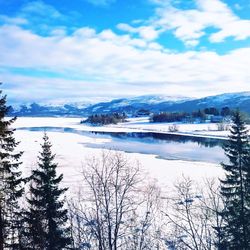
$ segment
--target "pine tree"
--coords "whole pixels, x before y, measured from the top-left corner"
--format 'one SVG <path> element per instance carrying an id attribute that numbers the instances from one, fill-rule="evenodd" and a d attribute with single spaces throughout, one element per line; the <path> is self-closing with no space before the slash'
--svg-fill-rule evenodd
<path id="1" fill-rule="evenodd" d="M 225 226 L 225 240 L 227 243 L 229 249 L 238 249 L 245 250 L 250 249 L 250 241 L 249 237 L 250 233 L 249 218 L 249 190 L 247 190 L 249 186 L 250 162 L 250 150 L 248 138 L 248 131 L 244 123 L 244 121 L 239 111 L 236 111 L 233 117 L 233 124 L 231 129 L 228 143 L 224 146 L 225 153 L 228 159 L 228 163 L 221 164 L 226 172 L 225 180 L 221 180 L 222 189 L 221 187 L 221 193 L 224 197 L 226 201 L 226 205 L 225 210 L 222 215 L 223 215 L 226 223 Z"/>
<path id="2" fill-rule="evenodd" d="M 16 118 L 7 119 L 6 117 L 8 113 L 10 108 L 6 106 L 6 96 L 2 96 L 2 92 L 0 89 L 0 140 L 1 144 L 0 149 L 0 250 L 7 249 L 19 249 L 18 236 L 18 228 L 20 224 L 20 213 L 19 215 L 20 208 L 18 202 L 19 198 L 22 196 L 23 192 L 21 172 L 18 169 L 21 163 L 20 158 L 23 152 L 16 152 L 16 148 L 18 144 L 13 136 L 14 131 L 10 126 L 15 122 Z"/>
<path id="3" fill-rule="evenodd" d="M 69 230 L 66 225 L 67 223 L 67 211 L 64 207 L 64 203 L 61 196 L 68 189 L 64 188 L 59 188 L 59 185 L 63 178 L 62 174 L 57 177 L 56 170 L 57 166 L 54 162 L 55 155 L 52 154 L 51 147 L 52 146 L 46 133 L 45 133 L 43 138 L 42 151 L 39 156 L 38 168 L 32 171 L 30 188 L 30 197 L 28 200 L 29 207 L 26 218 L 27 218 L 28 229 L 27 233 L 30 240 L 28 249 L 58 250 L 64 249 L 69 245 L 70 241 L 68 236 Z"/>

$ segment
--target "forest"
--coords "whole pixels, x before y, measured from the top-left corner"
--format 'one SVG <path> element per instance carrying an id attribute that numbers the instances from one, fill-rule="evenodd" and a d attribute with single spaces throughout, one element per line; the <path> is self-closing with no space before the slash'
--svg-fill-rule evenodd
<path id="1" fill-rule="evenodd" d="M 152 123 L 153 122 L 201 122 L 206 122 L 204 121 L 208 120 L 211 122 L 221 122 L 230 118 L 233 113 L 233 109 L 232 111 L 229 107 L 223 107 L 222 109 L 218 109 L 214 107 L 209 107 L 211 108 L 206 108 L 202 110 L 200 110 L 194 111 L 190 113 L 186 112 L 164 112 L 156 113 L 152 114 L 150 119 Z"/>

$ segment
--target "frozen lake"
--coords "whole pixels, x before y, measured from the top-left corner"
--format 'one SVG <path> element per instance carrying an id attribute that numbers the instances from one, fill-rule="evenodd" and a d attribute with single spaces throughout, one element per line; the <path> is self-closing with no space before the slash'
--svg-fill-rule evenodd
<path id="1" fill-rule="evenodd" d="M 205 178 L 216 178 L 224 176 L 224 172 L 219 163 L 224 160 L 224 155 L 222 147 L 224 140 L 203 137 L 178 135 L 156 132 L 150 132 L 136 129 L 107 127 L 94 127 L 81 125 L 79 118 L 21 118 L 14 123 L 16 130 L 15 134 L 17 141 L 20 141 L 19 150 L 24 152 L 22 159 L 22 168 L 24 175 L 29 175 L 30 171 L 36 167 L 38 153 L 41 149 L 42 138 L 44 130 L 46 130 L 52 143 L 52 150 L 56 155 L 56 161 L 59 165 L 58 172 L 64 174 L 64 185 L 70 188 L 70 193 L 77 191 L 82 182 L 82 171 L 88 159 L 93 156 L 98 157 L 102 152 L 103 148 L 123 151 L 125 155 L 128 159 L 139 163 L 142 174 L 148 176 L 144 178 L 146 182 L 157 181 L 162 188 L 168 190 L 176 181 L 184 177 L 189 177 L 200 184 L 203 183 Z"/>
<path id="2" fill-rule="evenodd" d="M 202 162 L 219 163 L 225 160 L 224 152 L 222 147 L 226 140 L 193 136 L 178 135 L 162 133 L 148 132 L 105 132 L 91 131 L 91 126 L 89 131 L 84 131 L 69 127 L 59 127 L 46 126 L 42 127 L 22 127 L 17 130 L 25 130 L 33 132 L 41 132 L 45 131 L 50 132 L 71 133 L 91 138 L 92 139 L 82 145 L 89 148 L 99 148 L 112 149 L 131 153 L 152 154 L 164 159 L 173 160 L 200 161 Z M 97 139 L 102 139 L 102 142 L 97 142 Z"/>

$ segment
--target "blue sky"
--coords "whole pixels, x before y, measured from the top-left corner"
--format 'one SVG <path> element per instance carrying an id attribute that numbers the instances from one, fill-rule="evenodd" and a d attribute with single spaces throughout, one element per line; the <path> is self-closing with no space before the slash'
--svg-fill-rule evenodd
<path id="1" fill-rule="evenodd" d="M 3 87 L 7 93 L 12 103 L 24 103 L 33 101 L 55 103 L 86 101 L 96 101 L 122 97 L 150 94 L 179 95 L 197 97 L 228 92 L 250 91 L 250 73 L 249 69 L 250 61 L 250 2 L 246 0 L 107 0 L 41 0 L 37 1 L 19 0 L 0 0 L 0 74 Z"/>

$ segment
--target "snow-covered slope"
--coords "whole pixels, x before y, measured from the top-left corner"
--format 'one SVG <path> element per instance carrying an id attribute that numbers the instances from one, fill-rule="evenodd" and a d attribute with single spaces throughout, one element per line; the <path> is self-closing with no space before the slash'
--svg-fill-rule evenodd
<path id="1" fill-rule="evenodd" d="M 119 99 L 108 102 L 104 102 L 89 106 L 84 111 L 89 114 L 96 113 L 121 112 L 125 112 L 133 114 L 141 109 L 150 110 L 151 112 L 168 111 L 183 111 L 190 112 L 195 110 L 202 109 L 210 107 L 222 108 L 223 107 L 238 108 L 243 111 L 250 113 L 250 92 L 242 92 L 238 93 L 230 93 L 196 99 L 193 99 L 179 96 L 175 97 L 161 95 L 157 96 L 153 95 L 136 97 L 135 98 Z"/>
<path id="2" fill-rule="evenodd" d="M 172 106 L 176 104 L 184 103 L 185 102 L 192 99 L 186 97 L 180 96 L 176 96 L 154 95 L 145 95 L 143 96 L 136 97 L 130 98 L 116 99 L 109 102 L 103 102 L 90 106 L 85 109 L 85 112 L 89 114 L 93 113 L 97 113 L 120 112 L 124 112 L 133 114 L 139 110 L 141 109 L 153 111 L 159 111 L 166 110 Z"/>
<path id="3" fill-rule="evenodd" d="M 213 96 L 206 97 L 198 99 L 187 101 L 185 102 L 180 104 L 176 104 L 174 107 L 175 110 L 190 111 L 199 109 L 203 109 L 209 107 L 223 108 L 222 107 L 238 108 L 243 111 L 250 113 L 250 92 L 239 92 L 237 93 L 229 93 Z"/>

